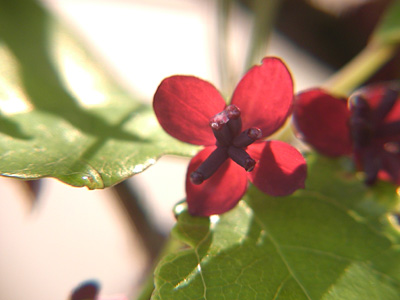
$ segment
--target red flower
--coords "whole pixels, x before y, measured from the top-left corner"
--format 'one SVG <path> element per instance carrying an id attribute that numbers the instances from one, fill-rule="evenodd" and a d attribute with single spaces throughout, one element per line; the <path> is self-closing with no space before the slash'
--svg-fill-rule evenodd
<path id="1" fill-rule="evenodd" d="M 369 185 L 374 183 L 378 178 L 392 181 L 400 185 L 400 108 L 399 87 L 392 83 L 371 85 L 360 89 L 351 95 L 348 101 L 344 98 L 336 97 L 321 89 L 312 89 L 296 95 L 293 114 L 294 124 L 301 138 L 322 154 L 329 156 L 353 155 L 357 166 L 366 173 L 365 182 Z"/>
<path id="2" fill-rule="evenodd" d="M 260 141 L 265 137 L 271 135 L 283 125 L 291 111 L 293 95 L 293 86 L 291 76 L 283 62 L 277 58 L 265 58 L 260 66 L 255 66 L 249 70 L 236 87 L 230 105 L 226 106 L 224 99 L 212 84 L 195 77 L 189 76 L 173 76 L 163 80 L 155 93 L 153 105 L 157 117 L 164 130 L 179 140 L 193 144 L 206 146 L 190 162 L 187 174 L 186 185 L 187 200 L 189 212 L 194 215 L 206 216 L 223 213 L 234 207 L 245 193 L 248 184 L 247 178 L 262 191 L 274 196 L 289 195 L 299 188 L 303 188 L 306 175 L 306 166 L 304 158 L 295 148 L 281 141 Z"/>

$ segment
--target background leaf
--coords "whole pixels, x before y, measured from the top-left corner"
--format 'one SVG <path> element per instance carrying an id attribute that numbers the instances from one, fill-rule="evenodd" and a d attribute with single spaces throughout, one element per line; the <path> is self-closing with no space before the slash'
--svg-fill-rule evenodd
<path id="1" fill-rule="evenodd" d="M 312 155 L 308 159 L 309 175 L 306 185 L 307 189 L 288 197 L 278 198 L 270 197 L 251 187 L 245 198 L 235 209 L 218 217 L 204 218 L 192 217 L 185 211 L 178 216 L 178 222 L 173 231 L 174 237 L 191 246 L 178 252 L 167 255 L 160 263 L 155 273 L 155 289 L 152 300 L 181 299 L 314 299 L 332 300 L 355 299 L 400 299 L 400 253 L 398 229 L 390 212 L 398 205 L 398 198 L 393 185 L 382 183 L 371 189 L 365 187 L 361 180 L 345 169 L 350 165 L 348 160 L 334 160 Z"/>
<path id="2" fill-rule="evenodd" d="M 170 137 L 161 129 L 150 107 L 144 105 L 118 85 L 114 80 L 64 27 L 59 24 L 43 7 L 33 0 L 18 0 L 14 1 L 0 1 L 0 171 L 2 175 L 28 179 L 50 176 L 75 186 L 86 186 L 91 189 L 102 188 L 115 184 L 132 175 L 142 171 L 152 164 L 163 154 L 193 155 L 196 148 L 178 141 Z"/>

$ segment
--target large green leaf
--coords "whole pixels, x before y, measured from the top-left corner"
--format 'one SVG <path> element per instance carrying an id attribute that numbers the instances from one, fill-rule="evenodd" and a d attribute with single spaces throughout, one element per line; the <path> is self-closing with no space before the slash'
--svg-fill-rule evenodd
<path id="1" fill-rule="evenodd" d="M 235 209 L 218 217 L 204 218 L 192 217 L 185 210 L 178 215 L 178 221 L 173 231 L 173 237 L 189 246 L 163 258 L 155 271 L 155 289 L 152 300 L 211 299 L 247 300 L 260 299 L 300 300 L 305 299 L 341 300 L 378 299 L 393 300 L 400 299 L 400 249 L 398 229 L 392 224 L 390 211 L 398 205 L 398 198 L 394 187 L 389 184 L 381 183 L 371 189 L 364 186 L 361 180 L 346 171 L 346 161 L 328 159 L 310 155 L 307 189 L 288 197 L 278 198 L 266 196 L 252 186 L 246 197 Z"/>
<path id="2" fill-rule="evenodd" d="M 169 154 L 191 155 L 196 148 L 179 142 L 165 134 L 159 125 L 150 107 L 144 105 L 121 88 L 113 79 L 65 28 L 58 23 L 45 9 L 32 0 L 0 1 L 0 171 L 2 175 L 28 179 L 50 176 L 75 186 L 86 186 L 92 189 L 107 187 L 143 170 L 154 163 L 162 154 Z"/>

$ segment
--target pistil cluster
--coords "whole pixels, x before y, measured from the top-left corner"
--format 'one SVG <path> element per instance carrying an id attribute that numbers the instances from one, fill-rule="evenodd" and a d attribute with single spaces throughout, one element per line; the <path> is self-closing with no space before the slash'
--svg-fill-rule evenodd
<path id="1" fill-rule="evenodd" d="M 217 141 L 216 144 L 217 147 L 201 165 L 193 172 L 190 175 L 191 182 L 197 185 L 201 184 L 205 180 L 211 177 L 225 161 L 229 158 L 245 169 L 247 172 L 251 172 L 255 168 L 256 162 L 246 151 L 246 147 L 262 137 L 262 131 L 258 128 L 252 127 L 242 131 L 242 122 L 240 109 L 234 105 L 229 105 L 221 112 L 217 114 L 210 119 L 209 124 Z"/>
<path id="2" fill-rule="evenodd" d="M 357 94 L 349 99 L 349 106 L 351 114 L 349 122 L 350 132 L 353 142 L 354 150 L 356 158 L 363 166 L 366 176 L 365 182 L 369 185 L 373 184 L 377 178 L 379 170 L 383 168 L 384 161 L 381 154 L 385 152 L 399 155 L 400 121 L 383 122 L 391 111 L 397 100 L 398 96 L 398 90 L 390 88 L 386 88 L 377 107 L 374 110 L 362 94 Z"/>

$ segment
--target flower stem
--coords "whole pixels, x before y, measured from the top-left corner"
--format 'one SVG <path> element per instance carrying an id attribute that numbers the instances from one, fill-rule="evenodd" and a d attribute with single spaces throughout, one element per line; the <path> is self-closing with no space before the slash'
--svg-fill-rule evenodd
<path id="1" fill-rule="evenodd" d="M 151 221 L 146 213 L 141 206 L 139 202 L 138 196 L 133 187 L 125 180 L 112 188 L 121 205 L 127 214 L 132 225 L 132 226 L 139 236 L 144 247 L 145 247 L 150 260 L 150 264 L 152 265 L 163 247 L 166 238 L 159 232 Z"/>
<path id="2" fill-rule="evenodd" d="M 231 82 L 230 77 L 231 71 L 229 65 L 228 37 L 229 17 L 231 9 L 232 0 L 218 0 L 217 3 L 217 39 L 217 48 L 219 71 L 221 86 L 221 90 L 224 94 L 230 92 L 231 88 Z"/>
<path id="3" fill-rule="evenodd" d="M 245 66 L 245 70 L 249 69 L 253 65 L 259 63 L 265 55 L 268 44 L 269 38 L 272 32 L 273 27 L 277 15 L 276 12 L 280 4 L 280 0 L 253 0 L 253 11 L 254 15 L 250 46 L 247 56 Z"/>
<path id="4" fill-rule="evenodd" d="M 335 94 L 342 95 L 348 95 L 353 90 L 358 87 L 393 57 L 396 52 L 397 46 L 393 44 L 385 44 L 371 43 L 364 49 L 338 72 L 325 84 L 325 88 Z"/>

